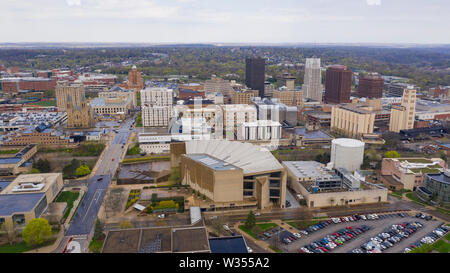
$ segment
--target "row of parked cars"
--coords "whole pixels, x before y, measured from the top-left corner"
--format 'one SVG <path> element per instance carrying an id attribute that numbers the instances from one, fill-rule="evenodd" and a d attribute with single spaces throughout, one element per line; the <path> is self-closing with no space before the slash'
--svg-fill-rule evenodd
<path id="1" fill-rule="evenodd" d="M 328 235 L 324 237 L 320 240 L 318 240 L 310 244 L 306 245 L 298 250 L 299 253 L 325 253 L 331 251 L 336 248 L 355 238 L 361 234 L 367 232 L 371 228 L 365 225 L 364 225 L 360 227 L 355 227 L 349 226 L 334 233 Z"/>
<path id="2" fill-rule="evenodd" d="M 385 250 L 392 247 L 399 242 L 408 237 L 414 233 L 419 229 L 423 227 L 423 224 L 419 222 L 413 222 L 409 223 L 405 222 L 401 224 L 394 224 L 388 229 L 380 233 L 376 236 L 371 238 L 368 242 L 364 243 L 360 248 L 352 250 L 351 253 L 380 253 Z"/>
<path id="3" fill-rule="evenodd" d="M 432 216 L 420 213 L 419 213 L 415 215 L 416 218 L 425 219 L 423 220 L 429 221 L 433 219 L 433 217 Z"/>
<path id="4" fill-rule="evenodd" d="M 431 244 L 435 242 L 441 238 L 449 231 L 449 227 L 448 227 L 443 224 L 441 226 L 435 229 L 429 234 L 416 242 L 412 244 L 408 247 L 404 249 L 404 253 L 410 252 L 413 249 L 419 247 L 424 244 Z"/>

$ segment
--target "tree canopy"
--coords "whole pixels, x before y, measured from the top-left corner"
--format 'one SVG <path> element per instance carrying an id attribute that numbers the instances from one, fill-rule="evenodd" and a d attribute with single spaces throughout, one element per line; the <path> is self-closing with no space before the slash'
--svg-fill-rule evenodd
<path id="1" fill-rule="evenodd" d="M 50 225 L 46 219 L 42 218 L 36 218 L 31 220 L 29 220 L 31 221 L 27 224 L 22 233 L 22 236 L 24 240 L 28 245 L 32 246 L 36 246 L 44 244 L 44 243 L 50 239 L 52 234 L 52 230 Z"/>
<path id="2" fill-rule="evenodd" d="M 399 153 L 396 151 L 390 150 L 392 151 L 388 151 L 384 153 L 384 158 L 399 158 L 401 157 Z"/>

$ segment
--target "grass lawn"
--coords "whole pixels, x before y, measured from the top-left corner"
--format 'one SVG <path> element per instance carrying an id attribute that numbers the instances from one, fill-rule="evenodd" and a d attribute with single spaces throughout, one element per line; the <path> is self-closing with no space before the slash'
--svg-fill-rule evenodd
<path id="1" fill-rule="evenodd" d="M 323 221 L 318 219 L 316 220 L 307 220 L 295 221 L 291 221 L 285 222 L 295 228 L 300 229 L 304 229 L 312 225 L 318 224 L 319 223 Z"/>
<path id="2" fill-rule="evenodd" d="M 450 233 L 448 233 L 445 237 L 446 240 L 450 241 Z M 449 226 L 450 224 L 446 225 Z"/>
<path id="3" fill-rule="evenodd" d="M 417 197 L 415 193 L 411 192 L 412 193 L 407 193 L 405 196 L 409 199 L 415 202 L 419 203 L 423 205 L 428 205 L 422 201 Z"/>
<path id="4" fill-rule="evenodd" d="M 158 157 L 149 157 L 133 158 L 125 159 L 121 162 L 124 164 L 131 163 L 143 162 L 152 161 L 165 161 L 170 160 L 170 156 L 162 156 Z"/>
<path id="5" fill-rule="evenodd" d="M 47 101 L 41 101 L 29 104 L 32 105 L 43 106 L 45 107 L 56 106 L 56 100 L 51 100 Z"/>
<path id="6" fill-rule="evenodd" d="M 33 250 L 34 249 L 46 246 L 53 244 L 56 240 L 56 238 L 53 238 L 48 241 L 48 242 L 41 246 L 35 247 L 28 246 L 24 241 L 11 245 L 7 244 L 3 245 L 0 246 L 0 253 L 20 253 Z"/>
<path id="7" fill-rule="evenodd" d="M 61 192 L 60 196 L 57 198 L 56 202 L 66 202 L 67 204 L 67 208 L 65 213 L 63 217 L 65 219 L 67 219 L 68 216 L 73 207 L 73 205 L 74 201 L 78 198 L 80 193 L 79 192 L 63 191 L 65 192 Z"/>
<path id="8" fill-rule="evenodd" d="M 93 239 L 90 243 L 89 246 L 89 250 L 94 253 L 100 253 L 101 250 L 104 242 L 104 240 L 100 240 L 98 241 Z"/>
<path id="9" fill-rule="evenodd" d="M 274 223 L 260 223 L 255 225 L 257 226 L 264 232 L 270 229 L 277 227 L 278 225 Z M 255 233 L 251 230 L 250 230 L 244 226 L 246 225 L 240 225 L 239 227 L 240 229 L 248 234 L 254 238 L 259 240 L 259 239 Z"/>
<path id="10" fill-rule="evenodd" d="M 0 154 L 15 154 L 19 152 L 21 150 L 17 149 L 13 149 L 11 150 L 0 150 Z"/>
<path id="11" fill-rule="evenodd" d="M 449 253 L 450 248 L 450 244 L 442 240 L 437 241 L 439 242 L 434 243 L 433 248 L 435 250 L 441 253 Z"/>

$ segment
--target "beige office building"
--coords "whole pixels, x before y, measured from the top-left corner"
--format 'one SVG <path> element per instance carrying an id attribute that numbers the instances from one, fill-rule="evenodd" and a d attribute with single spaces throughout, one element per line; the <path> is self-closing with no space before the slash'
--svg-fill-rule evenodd
<path id="1" fill-rule="evenodd" d="M 390 121 L 389 126 L 389 131 L 396 132 L 400 132 L 400 130 L 410 129 L 414 129 L 415 112 L 416 100 L 416 90 L 409 89 L 405 89 L 403 93 L 402 101 L 400 106 L 393 105 L 391 111 Z"/>
<path id="2" fill-rule="evenodd" d="M 280 102 L 288 106 L 298 106 L 303 107 L 303 91 L 299 90 L 274 90 L 273 93 L 273 98 L 277 98 L 281 101 Z"/>
<path id="3" fill-rule="evenodd" d="M 251 104 L 251 98 L 260 96 L 259 95 L 259 91 L 257 90 L 232 90 L 232 94 L 231 101 L 232 104 Z"/>
<path id="4" fill-rule="evenodd" d="M 206 80 L 204 84 L 204 88 L 205 94 L 212 93 L 221 93 L 225 96 L 229 98 L 233 95 L 232 94 L 233 89 L 232 89 L 230 81 L 222 79 L 222 78 L 212 76 L 210 80 Z"/>
<path id="5" fill-rule="evenodd" d="M 74 106 L 81 106 L 82 99 L 85 99 L 85 92 L 84 87 L 81 82 L 76 82 L 71 84 L 67 81 L 59 81 L 56 86 L 55 89 L 57 107 L 59 112 L 64 112 L 67 108 L 68 97 L 72 98 L 71 99 L 71 104 Z"/>
<path id="6" fill-rule="evenodd" d="M 137 104 L 136 93 L 131 90 L 123 89 L 119 87 L 115 88 L 114 88 L 110 91 L 103 92 L 99 92 L 98 95 L 99 98 L 112 99 L 129 99 L 131 103 L 131 107 L 134 108 L 138 105 Z"/>
<path id="7" fill-rule="evenodd" d="M 311 99 L 322 103 L 323 91 L 323 86 L 321 82 L 321 71 L 320 58 L 307 58 L 305 66 L 304 83 L 302 87 L 304 92 L 305 98 Z"/>
<path id="8" fill-rule="evenodd" d="M 366 104 L 344 104 L 332 107 L 331 124 L 330 126 L 331 130 L 341 134 L 345 136 L 355 138 L 359 138 L 362 134 L 366 134 L 373 133 L 375 118 L 375 113 L 372 108 Z"/>
<path id="9" fill-rule="evenodd" d="M 270 152 L 261 150 L 258 146 L 247 143 L 223 140 L 212 140 L 208 141 L 191 141 L 183 143 L 171 143 L 171 153 L 175 166 L 180 166 L 182 184 L 187 185 L 201 194 L 206 196 L 207 200 L 201 203 L 200 207 L 211 210 L 242 208 L 257 208 L 261 209 L 276 208 L 284 208 L 286 197 L 286 173 L 281 165 Z"/>

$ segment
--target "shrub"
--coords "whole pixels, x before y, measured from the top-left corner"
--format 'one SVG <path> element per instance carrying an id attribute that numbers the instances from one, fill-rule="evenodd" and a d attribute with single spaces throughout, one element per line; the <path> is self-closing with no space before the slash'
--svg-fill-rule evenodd
<path id="1" fill-rule="evenodd" d="M 27 224 L 22 233 L 22 236 L 25 242 L 30 246 L 36 246 L 41 245 L 50 240 L 52 233 L 51 227 L 47 220 L 43 218 L 36 218 L 31 220 L 29 220 L 31 221 Z"/>

